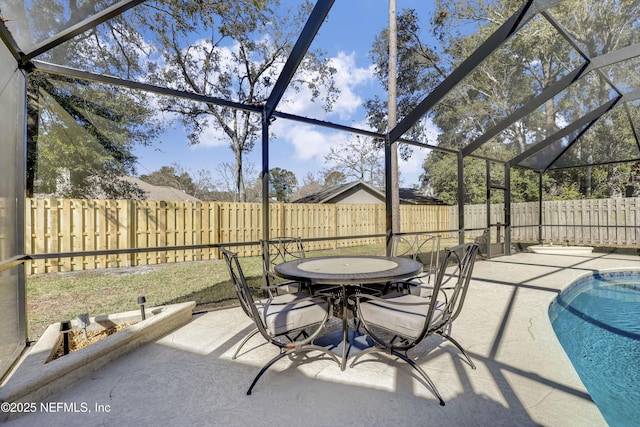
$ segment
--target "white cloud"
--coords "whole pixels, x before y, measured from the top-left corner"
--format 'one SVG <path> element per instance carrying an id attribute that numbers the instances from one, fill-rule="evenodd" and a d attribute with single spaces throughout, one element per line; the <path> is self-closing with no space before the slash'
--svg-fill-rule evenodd
<path id="1" fill-rule="evenodd" d="M 420 120 L 420 125 L 423 129 L 425 142 L 434 145 L 438 145 L 438 136 L 443 132 L 434 124 L 429 115 L 427 115 Z"/>
<path id="2" fill-rule="evenodd" d="M 400 172 L 400 177 L 401 185 L 405 187 L 410 187 L 415 184 L 418 185 L 418 178 L 423 171 L 423 164 L 428 150 L 424 150 L 419 148 L 414 147 L 412 148 L 413 154 L 407 161 L 400 159 L 398 167 Z"/>
<path id="3" fill-rule="evenodd" d="M 319 170 L 324 164 L 324 156 L 329 152 L 331 147 L 341 145 L 347 135 L 342 133 L 329 131 L 322 131 L 318 128 L 306 125 L 296 124 L 289 122 L 275 121 L 283 125 L 278 127 L 274 125 L 274 130 L 280 139 L 283 139 L 292 145 L 294 149 L 292 156 L 295 160 L 306 161 L 312 160 L 317 164 Z"/>
<path id="4" fill-rule="evenodd" d="M 357 110 L 363 105 L 363 99 L 358 91 L 361 87 L 372 83 L 374 76 L 371 68 L 364 68 L 356 66 L 355 53 L 348 54 L 340 52 L 334 57 L 330 58 L 331 65 L 337 70 L 334 76 L 335 82 L 341 93 L 330 112 L 323 111 L 321 100 L 311 101 L 311 93 L 305 86 L 301 87 L 300 92 L 296 94 L 291 88 L 286 92 L 279 110 L 306 117 L 322 120 L 331 120 L 330 116 L 336 116 L 343 120 L 348 120 L 357 115 Z M 272 127 L 278 138 L 292 145 L 294 150 L 293 157 L 301 161 L 313 161 L 319 170 L 325 166 L 324 157 L 329 151 L 331 147 L 342 145 L 345 141 L 353 137 L 351 134 L 287 121 L 277 120 Z M 363 128 L 368 128 L 363 118 L 359 123 L 351 122 L 351 126 Z M 320 98 L 327 93 L 323 91 Z"/>
<path id="5" fill-rule="evenodd" d="M 315 102 L 311 102 L 311 92 L 305 85 L 301 85 L 298 94 L 291 87 L 287 90 L 277 110 L 322 120 L 349 122 L 352 127 L 368 128 L 362 107 L 365 98 L 369 96 L 367 93 L 375 83 L 373 68 L 367 64 L 367 67 L 358 67 L 355 52 L 348 54 L 341 51 L 328 60 L 335 69 L 334 80 L 340 92 L 331 112 L 323 111 L 322 100 L 327 90 L 321 87 L 321 94 Z M 293 163 L 289 169 L 296 169 L 304 164 L 317 170 L 326 167 L 324 159 L 331 147 L 342 145 L 345 141 L 353 137 L 351 134 L 284 120 L 276 120 L 272 126 L 272 131 L 278 137 L 277 141 L 289 147 L 287 151 Z M 230 144 L 228 137 L 219 127 L 211 124 L 205 126 L 198 145 L 189 147 L 191 152 L 210 147 L 219 147 L 223 149 Z M 189 53 L 194 61 L 200 63 L 204 60 L 203 52 L 210 48 L 210 42 L 203 40 L 196 40 L 191 46 Z M 221 64 L 220 70 L 234 69 L 232 57 L 238 46 L 232 45 L 220 49 Z M 297 75 L 296 78 L 313 79 L 313 75 L 306 71 L 307 75 Z M 165 119 L 178 119 L 173 113 L 165 113 Z M 214 80 L 215 76 L 209 75 L 210 82 Z M 259 141 L 256 147 L 260 146 Z"/>
<path id="6" fill-rule="evenodd" d="M 355 59 L 355 51 L 348 55 L 343 52 L 339 52 L 337 57 L 331 59 L 332 66 L 336 69 L 335 81 L 341 92 L 339 97 L 334 107 L 334 113 L 338 115 L 341 119 L 348 119 L 363 102 L 362 98 L 353 90 L 357 87 L 368 83 L 373 80 L 373 66 L 366 68 L 357 67 Z"/>
<path id="7" fill-rule="evenodd" d="M 289 113 L 321 120 L 326 120 L 332 116 L 336 116 L 343 120 L 347 120 L 363 105 L 363 99 L 357 92 L 357 87 L 370 84 L 374 77 L 372 67 L 367 68 L 357 67 L 354 52 L 348 55 L 341 51 L 336 56 L 329 59 L 331 66 L 335 68 L 334 81 L 340 93 L 330 112 L 322 110 L 322 99 L 327 95 L 326 88 L 321 88 L 321 95 L 313 102 L 311 92 L 304 84 L 296 93 L 291 87 L 287 90 L 278 109 Z M 310 80 L 315 77 L 310 74 L 296 77 Z"/>
<path id="8" fill-rule="evenodd" d="M 225 134 L 223 130 L 219 126 L 215 126 L 209 125 L 203 129 L 203 131 L 199 138 L 200 142 L 199 146 L 200 145 L 207 147 L 224 146 L 229 146 L 230 144 L 229 136 Z M 209 122 L 214 119 L 212 117 Z"/>

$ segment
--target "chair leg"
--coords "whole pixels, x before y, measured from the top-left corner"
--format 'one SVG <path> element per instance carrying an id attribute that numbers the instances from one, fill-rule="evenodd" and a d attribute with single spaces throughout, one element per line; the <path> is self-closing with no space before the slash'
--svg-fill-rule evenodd
<path id="1" fill-rule="evenodd" d="M 242 347 L 248 342 L 250 338 L 251 338 L 259 332 L 260 331 L 256 328 L 247 335 L 245 337 L 240 344 L 236 350 L 231 360 L 235 360 Z"/>
<path id="2" fill-rule="evenodd" d="M 359 318 L 355 317 L 354 320 L 354 330 L 359 333 L 360 333 L 360 328 L 361 322 Z"/>
<path id="3" fill-rule="evenodd" d="M 335 354 L 329 350 L 323 347 L 313 344 L 307 344 L 303 349 L 296 351 L 299 352 L 307 352 L 315 350 L 319 351 L 326 354 L 339 365 L 341 365 L 341 362 Z"/>
<path id="4" fill-rule="evenodd" d="M 433 393 L 438 399 L 441 406 L 446 406 L 444 401 L 433 382 L 422 368 L 412 360 L 408 357 L 403 354 L 399 353 L 395 351 L 391 351 L 393 355 L 398 357 L 405 361 L 417 371 L 418 371 L 428 384 L 431 388 Z"/>
<path id="5" fill-rule="evenodd" d="M 363 350 L 358 353 L 354 356 L 352 361 L 349 367 L 353 369 L 354 366 L 361 357 L 367 354 L 372 353 L 389 353 L 384 350 L 376 347 L 375 346 Z"/>
<path id="6" fill-rule="evenodd" d="M 328 355 L 339 365 L 341 364 L 340 360 L 338 359 L 336 355 L 331 352 L 323 347 L 318 346 L 316 345 L 310 344 L 300 349 L 290 349 L 286 351 L 280 353 L 268 362 L 263 367 L 256 376 L 253 381 L 246 394 L 251 395 L 253 387 L 254 387 L 262 375 L 275 363 L 279 360 L 288 355 L 295 353 L 300 353 L 312 351 L 316 350 L 324 353 Z"/>
<path id="7" fill-rule="evenodd" d="M 349 367 L 353 367 L 359 358 L 364 355 L 374 352 L 388 354 L 388 355 L 397 357 L 403 360 L 415 369 L 423 378 L 427 383 L 436 397 L 437 397 L 441 406 L 445 406 L 445 403 L 438 391 L 435 385 L 430 378 L 423 369 L 412 360 L 403 354 L 393 350 L 390 351 L 383 349 L 375 347 L 371 347 L 371 348 L 364 350 L 356 355 Z"/>
<path id="8" fill-rule="evenodd" d="M 276 362 L 287 355 L 294 352 L 294 350 L 290 350 L 288 351 L 279 353 L 278 355 L 273 358 L 266 364 L 265 364 L 256 376 L 253 381 L 246 394 L 251 396 L 252 390 L 253 388 L 259 379 L 268 369 L 271 366 Z"/>
<path id="9" fill-rule="evenodd" d="M 446 339 L 456 346 L 466 359 L 472 368 L 472 369 L 476 369 L 475 365 L 471 359 L 459 343 L 453 338 L 445 333 L 441 331 L 440 331 L 436 333 L 439 335 Z"/>

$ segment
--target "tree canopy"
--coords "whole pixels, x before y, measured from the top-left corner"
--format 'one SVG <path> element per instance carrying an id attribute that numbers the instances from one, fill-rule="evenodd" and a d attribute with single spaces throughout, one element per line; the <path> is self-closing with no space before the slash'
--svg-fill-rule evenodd
<path id="1" fill-rule="evenodd" d="M 355 135 L 344 144 L 337 148 L 332 147 L 329 152 L 325 157 L 325 162 L 331 165 L 325 173 L 325 177 L 332 172 L 338 172 L 341 180 L 361 180 L 379 188 L 384 186 L 384 154 L 382 149 L 374 143 L 371 138 Z"/>
<path id="2" fill-rule="evenodd" d="M 397 75 L 397 114 L 399 121 L 410 112 L 427 94 L 429 89 L 433 87 L 445 77 L 446 70 L 441 68 L 441 60 L 435 49 L 423 43 L 418 16 L 413 9 L 403 9 L 397 17 L 397 42 L 398 46 Z M 384 29 L 376 38 L 370 51 L 370 56 L 375 66 L 375 74 L 384 88 L 388 91 L 388 61 L 389 37 L 388 30 Z M 385 133 L 387 129 L 387 100 L 376 96 L 365 101 L 365 105 L 369 125 L 381 133 Z M 410 130 L 410 137 L 418 139 L 424 136 L 427 131 L 424 126 L 416 126 Z M 400 156 L 406 159 L 411 155 L 411 151 L 407 145 L 400 145 Z M 377 141 L 380 148 L 383 141 Z"/>
<path id="3" fill-rule="evenodd" d="M 558 34 L 557 29 L 541 16 L 529 22 L 503 45 L 481 62 L 428 112 L 404 137 L 456 151 L 466 149 L 536 96 L 584 63 L 583 57 L 576 53 L 576 47 Z M 517 0 L 483 0 L 472 2 L 461 0 L 437 0 L 436 11 L 431 20 L 431 29 L 440 44 L 429 47 L 421 42 L 421 24 L 414 10 L 405 9 L 398 16 L 398 108 L 400 116 L 406 115 L 454 69 L 470 56 L 487 37 L 523 4 Z M 593 126 L 547 171 L 547 165 L 530 164 L 531 168 L 546 172 L 543 186 L 548 197 L 561 198 L 578 193 L 585 197 L 616 197 L 626 192 L 638 168 L 632 164 L 612 164 L 637 148 L 632 128 L 622 125 L 628 112 L 619 107 L 603 117 Z M 512 159 L 609 100 L 613 94 L 602 73 L 590 72 L 561 93 L 472 150 L 474 155 L 504 161 Z M 553 14 L 580 28 L 584 36 L 576 41 L 591 58 L 625 45 L 632 29 L 620 30 L 639 9 L 629 2 L 605 1 L 594 11 L 572 7 L 572 2 L 559 3 Z M 457 157 L 434 149 L 425 159 L 423 179 L 441 199 L 450 202 L 457 200 Z M 467 158 L 464 171 L 465 203 L 482 203 L 486 197 L 486 166 Z M 537 200 L 537 192 L 527 190 L 538 187 L 537 174 L 513 167 L 511 174 L 513 201 Z M 387 54 L 385 29 L 376 40 L 371 51 L 380 80 L 386 85 Z M 370 122 L 380 130 L 384 124 L 384 103 L 375 97 L 367 102 Z M 631 76 L 628 70 L 619 70 L 634 82 L 639 76 Z M 571 169 L 573 164 L 594 164 L 581 169 Z M 429 127 L 437 129 L 435 138 L 426 131 Z M 553 161 L 554 153 L 548 153 L 547 158 Z"/>
<path id="4" fill-rule="evenodd" d="M 139 179 L 148 183 L 159 186 L 167 186 L 175 188 L 184 192 L 201 200 L 208 200 L 209 194 L 212 188 L 212 183 L 205 171 L 201 171 L 194 180 L 189 172 L 177 164 L 173 164 L 170 166 L 162 166 L 159 170 L 146 174 L 140 175 Z"/>
<path id="5" fill-rule="evenodd" d="M 84 198 L 141 198 L 143 193 L 134 185 L 122 178 L 135 174 L 136 157 L 131 153 L 135 144 L 148 144 L 159 131 L 153 120 L 153 110 L 145 106 L 145 94 L 66 78 L 55 79 L 45 75 L 34 73 L 29 78 L 29 90 L 28 177 L 28 194 L 53 194 L 59 197 Z"/>
<path id="6" fill-rule="evenodd" d="M 287 57 L 312 6 L 310 2 L 305 2 L 298 10 L 277 0 L 245 0 L 233 1 L 205 0 L 196 2 L 169 1 L 142 8 L 137 16 L 143 27 L 152 28 L 155 35 L 155 47 L 162 58 L 162 65 L 150 68 L 150 81 L 177 89 L 233 101 L 252 106 L 262 106 L 266 101 Z M 160 108 L 164 111 L 176 114 L 189 132 L 189 141 L 194 144 L 201 142 L 203 138 L 219 138 L 227 141 L 234 154 L 234 178 L 238 201 L 247 201 L 243 171 L 245 154 L 251 152 L 262 128 L 260 114 L 215 105 L 172 99 L 161 100 Z M 291 84 L 295 90 L 305 86 L 311 91 L 312 101 L 324 94 L 321 100 L 325 109 L 330 109 L 338 91 L 333 80 L 334 70 L 322 52 L 311 51 L 307 54 Z M 209 37 L 193 41 L 188 37 L 195 28 Z M 218 129 L 219 133 L 203 132 L 209 128 Z"/>
<path id="7" fill-rule="evenodd" d="M 139 81 L 259 108 L 267 99 L 313 5 L 309 0 L 297 6 L 277 0 L 242 0 L 231 2 L 212 0 L 186 2 L 177 0 L 159 1 L 150 0 L 108 20 L 40 55 L 39 59 L 97 73 Z M 119 144 L 118 152 L 124 156 L 105 163 L 87 162 L 83 178 L 79 167 L 64 171 L 74 183 L 93 182 L 76 192 L 83 193 L 98 181 L 104 184 L 103 192 L 114 198 L 119 195 L 106 187 L 118 177 L 134 173 L 135 160 L 131 148 L 138 143 L 151 143 L 158 134 L 154 117 L 158 109 L 165 113 L 164 119 L 178 118 L 186 128 L 190 143 L 209 142 L 213 138 L 228 142 L 234 154 L 233 168 L 235 200 L 248 200 L 245 185 L 244 156 L 251 151 L 260 134 L 261 114 L 175 98 L 140 94 L 126 98 L 123 90 L 109 89 L 104 92 L 118 93 L 111 106 L 101 105 L 102 114 L 115 107 L 116 99 L 129 108 L 137 107 L 136 116 L 130 116 L 130 140 L 108 141 L 104 137 L 98 140 L 108 151 Z M 29 2 L 21 0 L 12 5 L 8 13 L 28 29 L 26 45 L 43 40 L 105 9 L 112 2 L 73 2 L 68 5 L 58 0 L 36 0 Z M 338 93 L 333 78 L 335 71 L 323 52 L 309 50 L 289 86 L 298 93 L 302 88 L 326 110 L 330 109 Z M 45 171 L 36 159 L 45 153 L 48 134 L 36 132 L 42 124 L 36 116 L 44 105 L 38 102 L 35 85 L 39 81 L 33 80 L 29 150 L 29 188 L 34 189 L 34 182 L 54 182 L 53 171 Z M 86 179 L 91 169 L 110 169 L 110 179 L 106 179 L 106 171 L 93 181 Z M 135 140 L 136 127 L 144 123 L 148 128 L 142 139 Z M 58 145 L 67 143 L 67 150 L 73 149 L 68 140 L 58 138 Z M 81 126 L 89 126 L 87 122 L 71 112 Z M 36 178 L 37 167 L 49 177 Z M 52 13 L 27 13 L 39 9 Z M 124 129 L 127 122 L 123 119 L 119 125 Z M 90 83 L 77 83 L 89 87 Z"/>
<path id="8" fill-rule="evenodd" d="M 149 144 L 159 134 L 159 123 L 154 119 L 155 110 L 150 104 L 148 94 L 81 80 L 59 77 L 33 71 L 29 76 L 27 122 L 27 194 L 31 196 L 37 193 L 80 198 L 98 197 L 115 198 L 139 198 L 142 194 L 138 188 L 122 178 L 135 172 L 136 159 L 132 151 L 135 144 Z M 142 35 L 122 16 L 117 16 L 100 26 L 91 29 L 40 55 L 39 59 L 91 71 L 113 75 L 138 76 L 143 70 L 139 57 Z M 18 33 L 25 45 L 32 45 L 74 25 L 105 7 L 104 2 L 73 2 L 67 4 L 58 0 L 20 0 L 11 3 L 8 11 L 24 31 Z M 28 13 L 32 11 L 45 10 L 49 13 Z"/>
<path id="9" fill-rule="evenodd" d="M 269 184 L 270 182 L 270 197 L 274 197 L 278 202 L 289 202 L 292 194 L 296 191 L 298 183 L 295 174 L 292 172 L 278 167 L 270 169 L 269 173 L 270 177 Z"/>

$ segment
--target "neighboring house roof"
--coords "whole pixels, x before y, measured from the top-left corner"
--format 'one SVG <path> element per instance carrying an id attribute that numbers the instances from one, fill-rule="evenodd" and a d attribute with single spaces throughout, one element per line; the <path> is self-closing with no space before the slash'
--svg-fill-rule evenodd
<path id="1" fill-rule="evenodd" d="M 364 181 L 359 180 L 349 183 L 332 186 L 315 193 L 293 201 L 293 203 L 384 203 L 385 199 L 385 192 L 377 189 Z M 412 204 L 416 205 L 427 204 L 445 204 L 440 199 L 422 194 L 419 189 L 403 188 L 399 188 L 400 204 Z"/>
<path id="2" fill-rule="evenodd" d="M 133 177 L 126 177 L 124 179 L 136 185 L 145 192 L 146 198 L 147 200 L 166 201 L 199 201 L 201 200 L 186 193 L 182 190 L 169 186 L 159 186 L 153 185 Z"/>
<path id="3" fill-rule="evenodd" d="M 412 188 L 399 188 L 399 196 L 401 204 L 426 205 L 445 205 L 446 203 L 439 199 L 435 197 L 427 195 L 420 189 Z"/>
<path id="4" fill-rule="evenodd" d="M 366 182 L 360 180 L 349 183 L 340 184 L 326 188 L 318 192 L 293 201 L 293 203 L 345 203 L 352 199 L 354 203 L 360 203 L 355 199 L 361 199 L 364 197 L 357 197 L 357 193 L 368 196 L 369 203 L 383 203 L 385 198 L 384 194 Z M 355 194 L 357 198 L 353 198 Z"/>

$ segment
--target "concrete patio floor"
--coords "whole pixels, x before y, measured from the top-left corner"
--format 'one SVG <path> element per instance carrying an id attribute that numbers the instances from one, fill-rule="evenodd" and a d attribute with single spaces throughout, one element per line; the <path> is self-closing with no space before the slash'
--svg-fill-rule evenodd
<path id="1" fill-rule="evenodd" d="M 195 315 L 191 322 L 154 342 L 145 345 L 90 374 L 61 393 L 51 396 L 48 407 L 58 411 L 26 414 L 5 424 L 15 426 L 102 426 L 161 425 L 270 426 L 274 425 L 337 426 L 405 425 L 476 426 L 607 426 L 589 396 L 556 338 L 547 315 L 549 305 L 557 293 L 578 277 L 600 270 L 640 269 L 640 256 L 595 253 L 589 256 L 570 256 L 521 253 L 516 255 L 477 262 L 463 312 L 453 326 L 452 335 L 465 347 L 478 369 L 472 370 L 454 346 L 435 337 L 409 353 L 429 374 L 446 401 L 446 406 L 441 407 L 432 393 L 405 363 L 382 356 L 366 356 L 354 367 L 341 372 L 336 364 L 319 353 L 310 353 L 298 359 L 285 358 L 276 363 L 260 380 L 249 397 L 246 390 L 262 365 L 277 354 L 277 349 L 256 336 L 246 345 L 238 359 L 231 360 L 236 345 L 253 326 L 239 307 Z"/>

